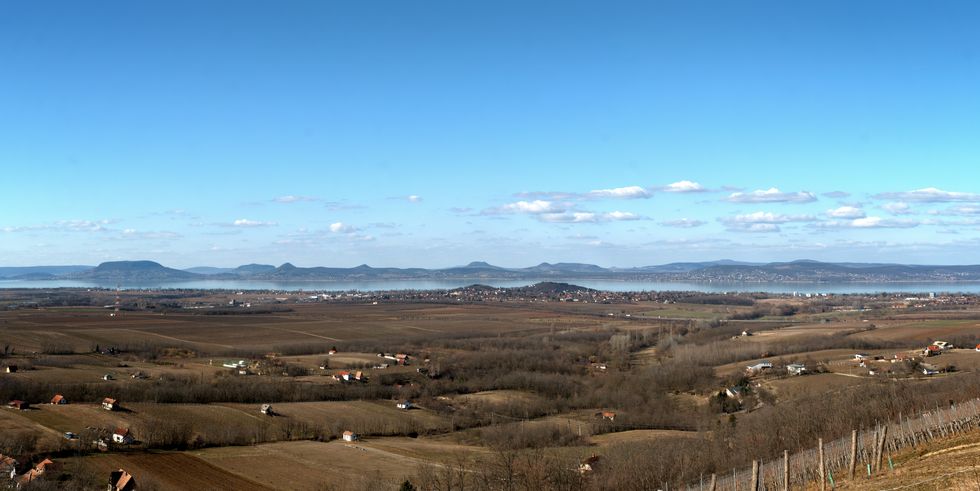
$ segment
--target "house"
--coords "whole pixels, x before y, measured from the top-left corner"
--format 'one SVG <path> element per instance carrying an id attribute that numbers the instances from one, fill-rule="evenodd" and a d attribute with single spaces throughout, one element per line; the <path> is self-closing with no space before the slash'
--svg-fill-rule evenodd
<path id="1" fill-rule="evenodd" d="M 413 408 L 414 407 L 412 403 L 408 400 L 404 400 L 397 403 L 396 406 L 398 409 L 408 410 Z"/>
<path id="2" fill-rule="evenodd" d="M 102 380 L 106 381 L 110 381 L 114 379 L 114 377 L 110 374 L 104 374 L 102 378 Z"/>
<path id="3" fill-rule="evenodd" d="M 869 355 L 864 353 L 858 353 L 860 354 L 856 354 L 852 357 L 856 360 L 865 360 L 869 358 Z"/>
<path id="4" fill-rule="evenodd" d="M 362 371 L 358 370 L 360 371 L 356 371 L 354 375 L 354 380 L 359 381 L 363 381 L 364 378 L 363 375 Z"/>
<path id="5" fill-rule="evenodd" d="M 131 444 L 135 441 L 128 428 L 116 428 L 112 435 L 112 439 L 114 443 L 121 444 Z"/>
<path id="6" fill-rule="evenodd" d="M 19 400 L 13 400 L 8 403 L 8 408 L 19 410 L 26 410 L 31 408 L 28 402 Z"/>
<path id="7" fill-rule="evenodd" d="M 786 366 L 787 372 L 791 375 L 800 375 L 807 372 L 806 365 L 801 364 L 793 363 L 795 364 L 790 364 Z"/>
<path id="8" fill-rule="evenodd" d="M 50 404 L 59 405 L 68 403 L 68 401 L 64 396 L 60 394 L 57 394 L 51 399 Z"/>
<path id="9" fill-rule="evenodd" d="M 929 376 L 934 375 L 939 373 L 939 371 L 935 369 L 924 367 L 923 366 L 922 371 L 923 375 Z"/>
<path id="10" fill-rule="evenodd" d="M 359 439 L 357 434 L 349 430 L 343 432 L 343 440 L 349 442 L 353 442 L 358 440 Z"/>
<path id="11" fill-rule="evenodd" d="M 9 365 L 5 367 L 5 372 L 8 373 L 16 373 L 18 369 L 17 365 Z"/>
<path id="12" fill-rule="evenodd" d="M 584 475 L 592 472 L 595 470 L 597 465 L 600 460 L 599 456 L 595 454 L 591 454 L 593 455 L 585 459 L 580 463 L 579 470 L 580 474 Z"/>
<path id="13" fill-rule="evenodd" d="M 952 343 L 951 343 L 944 341 L 937 340 L 932 343 L 933 346 L 937 346 L 938 347 L 942 350 L 944 351 L 950 349 L 954 348 L 953 347 Z"/>
<path id="14" fill-rule="evenodd" d="M 728 397 L 734 399 L 741 400 L 745 392 L 744 388 L 740 386 L 733 386 L 725 389 L 724 394 Z"/>
<path id="15" fill-rule="evenodd" d="M 606 411 L 603 411 L 595 413 L 594 417 L 604 419 L 602 420 L 614 421 L 616 416 L 616 412 Z"/>
<path id="16" fill-rule="evenodd" d="M 107 491 L 134 491 L 136 488 L 136 482 L 132 475 L 122 469 L 119 469 L 110 473 Z"/>
<path id="17" fill-rule="evenodd" d="M 337 353 L 338 352 L 336 348 L 332 348 L 328 351 L 328 355 L 333 355 Z"/>
<path id="18" fill-rule="evenodd" d="M 262 404 L 260 411 L 263 414 L 271 416 L 275 414 L 274 413 L 272 409 L 271 404 Z"/>
<path id="19" fill-rule="evenodd" d="M 236 361 L 226 361 L 221 365 L 226 368 L 237 369 L 246 368 L 247 364 L 245 360 L 240 360 Z"/>
<path id="20" fill-rule="evenodd" d="M 37 479 L 54 466 L 54 462 L 49 459 L 46 459 L 36 465 L 24 474 L 16 478 L 18 488 L 36 480 Z"/>
<path id="21" fill-rule="evenodd" d="M 928 346 L 923 350 L 922 354 L 927 357 L 939 355 L 944 350 L 938 346 L 933 344 Z"/>
<path id="22" fill-rule="evenodd" d="M 117 400 L 110 398 L 105 398 L 102 402 L 102 408 L 108 411 L 113 411 L 119 408 L 119 404 Z"/>
<path id="23" fill-rule="evenodd" d="M 131 375 L 131 378 L 141 380 L 149 378 L 148 375 L 147 375 L 140 371 L 137 371 Z"/>
<path id="24" fill-rule="evenodd" d="M 12 479 L 16 476 L 17 468 L 19 464 L 17 460 L 12 457 L 0 454 L 0 475 L 6 476 Z"/>
<path id="25" fill-rule="evenodd" d="M 976 349 L 976 351 L 980 352 L 980 344 L 978 344 L 975 349 Z"/>
<path id="26" fill-rule="evenodd" d="M 772 363 L 768 361 L 764 361 L 748 366 L 746 370 L 750 373 L 757 373 L 762 371 L 767 370 L 772 368 Z"/>
<path id="27" fill-rule="evenodd" d="M 750 332 L 747 330 L 743 330 L 741 334 L 742 337 L 747 337 L 752 336 L 751 332 Z"/>

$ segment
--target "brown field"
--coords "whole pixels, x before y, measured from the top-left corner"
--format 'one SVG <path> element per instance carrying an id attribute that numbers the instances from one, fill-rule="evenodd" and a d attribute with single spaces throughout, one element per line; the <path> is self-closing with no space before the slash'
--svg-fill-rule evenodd
<path id="1" fill-rule="evenodd" d="M 27 312 L 20 311 L 0 312 L 0 344 L 9 344 L 22 351 L 38 351 L 51 343 L 72 347 L 77 351 L 87 351 L 97 344 L 107 346 L 153 342 L 176 344 L 198 350 L 225 351 L 236 348 L 274 351 L 276 346 L 316 343 L 321 344 L 359 339 L 380 339 L 403 336 L 430 336 L 442 333 L 510 332 L 547 327 L 558 317 L 554 312 L 512 306 L 397 304 L 364 305 L 332 304 L 298 304 L 290 306 L 294 311 L 264 315 L 204 315 L 200 313 L 156 313 L 126 312 L 117 317 L 109 317 L 106 311 L 98 309 L 71 309 L 51 308 Z M 594 327 L 629 323 L 622 319 L 607 319 L 594 315 L 609 308 L 599 305 L 584 305 L 576 309 L 582 312 L 581 316 L 561 317 L 573 327 Z"/>
<path id="2" fill-rule="evenodd" d="M 647 441 L 667 441 L 679 438 L 698 438 L 703 437 L 696 432 L 690 431 L 668 430 L 629 430 L 624 431 L 591 436 L 589 439 L 591 443 L 600 447 L 630 442 Z"/>
<path id="3" fill-rule="evenodd" d="M 153 452 L 145 453 L 121 454 L 117 453 L 95 454 L 80 459 L 94 470 L 104 475 L 115 469 L 123 468 L 135 476 L 138 484 L 155 484 L 161 489 L 202 489 L 236 491 L 242 490 L 289 489 L 285 487 L 274 488 L 263 483 L 224 469 L 186 452 Z"/>
<path id="4" fill-rule="evenodd" d="M 338 441 L 327 442 L 296 442 L 265 444 L 247 447 L 226 447 L 193 452 L 195 456 L 219 468 L 248 478 L 274 489 L 313 490 L 325 484 L 331 484 L 343 490 L 346 485 L 355 485 L 358 478 L 378 479 L 395 483 L 412 476 L 420 464 L 447 462 L 461 456 L 484 453 L 483 449 L 423 439 L 393 438 L 369 438 L 353 443 Z"/>
<path id="5" fill-rule="evenodd" d="M 302 422 L 313 425 L 321 425 L 329 429 L 335 429 L 338 434 L 345 430 L 351 430 L 359 433 L 376 434 L 388 434 L 402 432 L 421 432 L 444 430 L 450 425 L 445 418 L 423 408 L 408 410 L 397 409 L 394 401 L 327 401 L 317 402 L 277 403 L 272 406 L 278 416 L 271 419 L 284 419 Z M 262 417 L 258 405 L 224 404 L 220 406 L 257 417 Z"/>

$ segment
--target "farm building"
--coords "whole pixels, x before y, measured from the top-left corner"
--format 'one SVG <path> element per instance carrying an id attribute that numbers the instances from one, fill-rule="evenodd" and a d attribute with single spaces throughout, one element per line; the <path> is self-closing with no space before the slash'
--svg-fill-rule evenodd
<path id="1" fill-rule="evenodd" d="M 68 400 L 61 394 L 57 394 L 51 399 L 50 404 L 60 405 L 61 404 L 68 404 Z"/>
<path id="2" fill-rule="evenodd" d="M 343 436 L 342 436 L 344 441 L 351 442 L 357 441 L 359 438 L 357 434 L 349 430 L 343 432 Z"/>
<path id="3" fill-rule="evenodd" d="M 764 361 L 748 366 L 746 370 L 749 373 L 757 373 L 762 371 L 767 370 L 772 368 L 772 363 L 768 361 Z"/>
<path id="4" fill-rule="evenodd" d="M 803 374 L 807 372 L 806 366 L 802 364 L 798 364 L 794 363 L 795 364 L 790 364 L 786 366 L 787 372 L 791 375 L 799 375 Z"/>
<path id="5" fill-rule="evenodd" d="M 46 459 L 36 465 L 24 474 L 16 478 L 18 489 L 22 486 L 30 483 L 42 476 L 45 472 L 54 466 L 54 462 L 50 459 Z"/>
<path id="6" fill-rule="evenodd" d="M 397 403 L 396 407 L 399 409 L 403 409 L 406 410 L 411 409 L 414 407 L 411 401 L 405 400 Z"/>
<path id="7" fill-rule="evenodd" d="M 226 361 L 221 365 L 226 368 L 237 369 L 241 369 L 247 367 L 247 364 L 245 360 L 240 360 L 236 361 Z"/>
<path id="8" fill-rule="evenodd" d="M 743 387 L 739 386 L 733 386 L 725 389 L 724 393 L 727 397 L 740 400 L 744 396 L 744 391 Z"/>
<path id="9" fill-rule="evenodd" d="M 12 457 L 0 454 L 0 475 L 9 476 L 12 480 L 16 475 L 16 470 L 19 464 L 17 460 Z"/>
<path id="10" fill-rule="evenodd" d="M 30 404 L 28 402 L 19 400 L 13 400 L 8 403 L 8 407 L 12 409 L 21 410 L 26 410 L 30 408 Z"/>
<path id="11" fill-rule="evenodd" d="M 122 469 L 119 469 L 110 473 L 107 491 L 134 491 L 136 488 L 136 482 L 132 475 Z"/>
<path id="12" fill-rule="evenodd" d="M 103 398 L 102 405 L 103 409 L 110 411 L 113 411 L 119 408 L 119 404 L 116 399 L 108 398 Z"/>
<path id="13" fill-rule="evenodd" d="M 262 414 L 269 415 L 274 415 L 271 404 L 262 404 L 260 411 Z"/>
<path id="14" fill-rule="evenodd" d="M 134 442 L 134 440 L 128 428 L 116 428 L 113 433 L 112 438 L 113 442 L 119 444 L 130 444 Z"/>
<path id="15" fill-rule="evenodd" d="M 593 472 L 596 468 L 597 465 L 600 460 L 600 456 L 594 454 L 589 457 L 585 459 L 580 463 L 579 470 L 580 474 L 584 475 Z"/>

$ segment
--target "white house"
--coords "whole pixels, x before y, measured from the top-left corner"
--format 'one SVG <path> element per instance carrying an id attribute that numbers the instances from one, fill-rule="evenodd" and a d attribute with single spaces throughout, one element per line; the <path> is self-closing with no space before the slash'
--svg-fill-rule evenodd
<path id="1" fill-rule="evenodd" d="M 397 403 L 396 407 L 399 409 L 402 409 L 406 410 L 411 409 L 414 407 L 412 403 L 408 400 L 404 400 Z"/>
<path id="2" fill-rule="evenodd" d="M 353 442 L 358 440 L 358 435 L 353 432 L 349 430 L 343 432 L 343 440 L 349 442 Z"/>
<path id="3" fill-rule="evenodd" d="M 113 442 L 119 444 L 130 444 L 134 442 L 134 440 L 128 428 L 117 428 L 113 433 L 112 438 Z"/>
<path id="4" fill-rule="evenodd" d="M 790 364 L 786 366 L 787 372 L 791 375 L 800 375 L 807 372 L 806 365 L 801 364 L 793 363 L 795 364 Z"/>

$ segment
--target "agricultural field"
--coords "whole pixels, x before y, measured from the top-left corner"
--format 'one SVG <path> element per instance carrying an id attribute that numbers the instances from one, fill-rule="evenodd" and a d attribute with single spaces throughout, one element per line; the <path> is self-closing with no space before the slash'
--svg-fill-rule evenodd
<path id="1" fill-rule="evenodd" d="M 151 489 L 394 489 L 407 479 L 423 488 L 492 489 L 504 473 L 531 482 L 559 479 L 550 489 L 639 489 L 630 475 L 682 484 L 705 470 L 741 468 L 752 458 L 771 458 L 783 449 L 795 451 L 811 447 L 814 436 L 837 437 L 853 428 L 964 398 L 979 391 L 980 302 L 906 313 L 888 299 L 698 296 L 699 303 L 648 301 L 614 304 L 534 300 L 500 303 L 374 302 L 310 302 L 287 296 L 257 312 L 197 308 L 265 298 L 201 292 L 183 297 L 193 308 L 153 309 L 153 294 L 146 294 L 146 308 L 122 312 L 72 306 L 0 311 L 0 393 L 5 400 L 28 400 L 31 410 L 0 409 L 0 453 L 56 458 L 81 477 L 124 467 Z M 118 429 L 129 429 L 133 442 L 93 444 Z M 955 344 L 926 358 L 922 350 L 936 340 Z M 118 400 L 118 409 L 108 412 L 100 403 L 106 396 Z M 758 456 L 729 452 L 733 445 L 756 449 Z M 69 404 L 47 404 L 56 393 L 65 396 Z M 789 365 L 804 367 L 803 375 L 790 375 Z M 354 441 L 343 441 L 345 431 L 358 435 Z M 577 468 L 588 457 L 590 471 Z M 65 440 L 66 431 L 81 437 Z"/>

